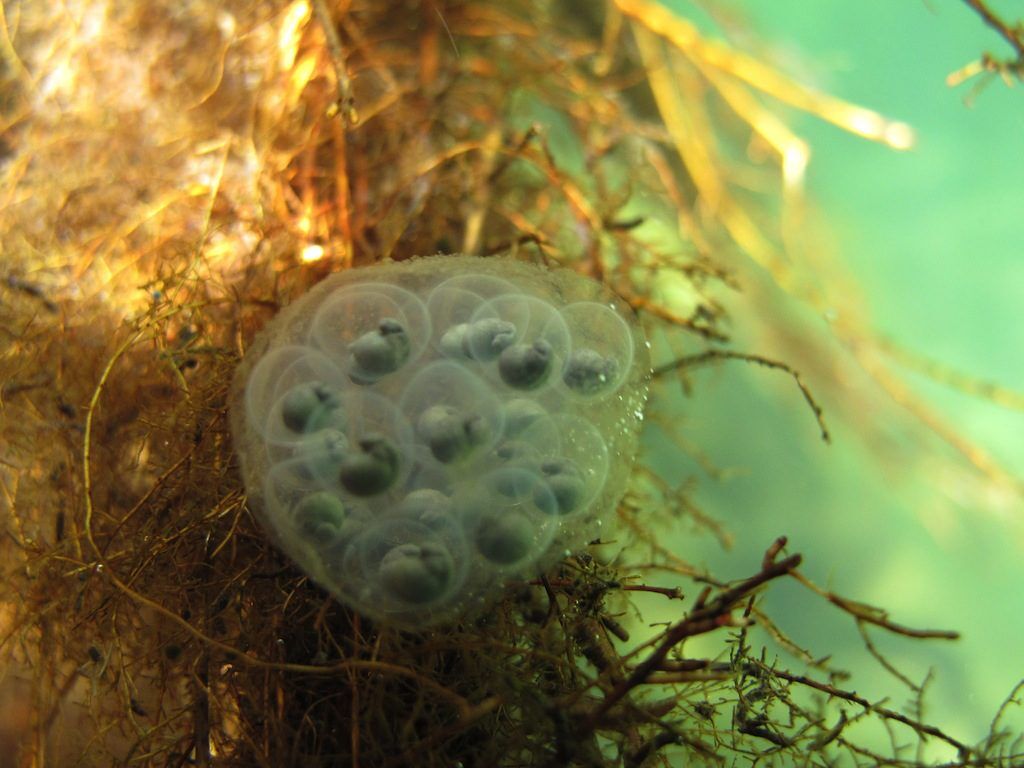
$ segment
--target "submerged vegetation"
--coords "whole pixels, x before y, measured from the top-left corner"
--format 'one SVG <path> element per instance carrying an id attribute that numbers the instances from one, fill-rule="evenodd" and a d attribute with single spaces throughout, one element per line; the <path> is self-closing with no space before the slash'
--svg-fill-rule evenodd
<path id="1" fill-rule="evenodd" d="M 907 408 L 975 465 L 979 484 L 1020 491 L 1020 483 L 945 423 L 916 408 L 900 380 L 876 363 L 888 351 L 852 310 L 833 329 L 850 354 L 840 363 L 786 306 L 824 310 L 813 251 L 801 237 L 808 145 L 786 125 L 785 109 L 802 110 L 898 151 L 914 140 L 909 127 L 803 85 L 648 0 L 584 4 L 535 0 L 164 0 L 10 1 L 2 5 L 3 101 L 0 323 L 0 502 L 5 524 L 0 644 L 4 667 L 0 748 L 19 765 L 382 766 L 924 765 L 1009 766 L 1024 761 L 1024 746 L 1005 720 L 1024 692 L 1014 688 L 981 744 L 967 744 L 925 716 L 925 685 L 905 677 L 874 645 L 879 632 L 945 643 L 955 632 L 908 627 L 879 609 L 816 585 L 800 569 L 814 549 L 777 538 L 744 579 L 725 581 L 671 552 L 668 533 L 685 528 L 725 542 L 734 534 L 692 501 L 691 488 L 639 464 L 619 511 L 620 529 L 536 579 L 512 585 L 496 609 L 478 621 L 416 633 L 375 625 L 330 599 L 271 545 L 247 508 L 226 422 L 228 383 L 253 336 L 278 309 L 335 270 L 444 251 L 563 264 L 602 281 L 633 305 L 654 344 L 656 394 L 647 420 L 700 460 L 666 403 L 679 392 L 700 401 L 688 374 L 697 366 L 755 364 L 789 380 L 825 441 L 829 422 L 870 410 L 880 422 Z M 809 622 L 820 611 L 842 611 L 863 635 L 866 651 L 904 682 L 910 704 L 874 700 L 830 662 L 828 648 L 802 649 L 762 607 L 758 597 L 786 580 L 803 588 Z M 784 360 L 734 345 L 735 334 L 793 339 Z M 643 639 L 640 597 L 670 606 L 675 619 Z M 872 382 L 857 398 L 829 396 L 849 374 Z"/>

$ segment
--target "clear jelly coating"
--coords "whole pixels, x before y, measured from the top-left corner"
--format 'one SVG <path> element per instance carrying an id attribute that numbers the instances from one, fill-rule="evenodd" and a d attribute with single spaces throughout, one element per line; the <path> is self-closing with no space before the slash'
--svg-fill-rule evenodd
<path id="1" fill-rule="evenodd" d="M 346 272 L 331 277 L 280 314 L 258 340 L 236 376 L 231 423 L 251 503 L 282 548 L 317 581 L 355 609 L 375 619 L 414 628 L 472 616 L 510 580 L 529 578 L 599 535 L 624 490 L 642 416 L 649 371 L 642 334 L 630 311 L 599 284 L 565 270 L 552 270 L 504 258 L 432 257 Z"/>

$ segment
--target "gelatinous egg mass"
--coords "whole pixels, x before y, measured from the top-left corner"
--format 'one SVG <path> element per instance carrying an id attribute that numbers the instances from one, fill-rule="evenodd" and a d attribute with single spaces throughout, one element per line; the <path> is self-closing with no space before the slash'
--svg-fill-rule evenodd
<path id="1" fill-rule="evenodd" d="M 532 577 L 605 533 L 601 528 L 622 497 L 636 448 L 650 374 L 646 342 L 632 311 L 602 285 L 566 269 L 552 269 L 504 257 L 435 256 L 351 270 L 333 275 L 282 311 L 252 344 L 235 377 L 231 408 L 232 428 L 250 503 L 279 546 L 311 577 L 356 610 L 376 620 L 414 629 L 471 616 L 497 597 L 506 581 Z"/>

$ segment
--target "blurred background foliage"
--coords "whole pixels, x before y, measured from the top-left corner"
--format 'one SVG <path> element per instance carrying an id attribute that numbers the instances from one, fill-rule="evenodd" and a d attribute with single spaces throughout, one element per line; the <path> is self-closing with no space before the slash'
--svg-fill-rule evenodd
<path id="1" fill-rule="evenodd" d="M 649 432 L 649 461 L 675 480 L 698 476 L 694 498 L 737 534 L 731 551 L 708 548 L 709 537 L 681 535 L 673 545 L 714 572 L 739 575 L 773 536 L 786 532 L 793 545 L 816 553 L 805 569 L 822 584 L 887 609 L 912 625 L 944 625 L 964 633 L 958 643 L 924 644 L 886 636 L 878 641 L 890 659 L 918 684 L 934 672 L 927 698 L 927 713 L 971 741 L 987 731 L 994 710 L 1024 673 L 1024 506 L 1019 486 L 1024 473 L 1024 322 L 1024 103 L 1019 81 L 977 77 L 953 89 L 945 78 L 986 51 L 1008 59 L 1015 53 L 963 2 L 734 2 L 715 5 L 665 0 L 665 6 L 716 31 L 750 54 L 776 63 L 799 80 L 910 124 L 916 137 L 912 149 L 898 152 L 861 139 L 805 114 L 792 114 L 790 124 L 812 149 L 805 182 L 812 214 L 804 232 L 818 254 L 821 308 L 803 318 L 810 327 L 830 325 L 838 331 L 837 356 L 860 354 L 877 341 L 880 351 L 869 359 L 887 375 L 905 377 L 908 397 L 1007 471 L 990 483 L 939 440 L 924 437 L 898 418 L 864 441 L 855 434 L 876 415 L 869 410 L 830 421 L 834 442 L 825 447 L 789 382 L 754 367 L 695 373 L 697 396 L 680 404 L 688 438 L 730 476 L 723 482 L 708 482 L 696 461 L 680 465 L 675 450 Z M 842 615 L 809 615 L 807 595 L 782 584 L 765 601 L 786 631 L 806 647 L 831 650 L 838 667 L 853 671 L 861 692 L 890 692 L 896 702 L 909 690 L 863 653 L 862 639 Z M 786 360 L 789 342 L 745 333 L 736 345 Z M 1011 21 L 1021 12 L 1015 3 L 991 3 Z M 986 382 L 1004 388 L 992 402 Z M 974 379 L 957 388 L 962 372 Z M 826 404 L 826 419 L 838 412 Z"/>

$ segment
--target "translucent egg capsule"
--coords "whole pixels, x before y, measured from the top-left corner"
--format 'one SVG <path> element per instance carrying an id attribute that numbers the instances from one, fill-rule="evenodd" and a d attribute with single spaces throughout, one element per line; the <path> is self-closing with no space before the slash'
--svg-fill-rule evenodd
<path id="1" fill-rule="evenodd" d="M 540 465 L 540 470 L 543 476 L 544 484 L 550 492 L 550 497 L 544 496 L 535 500 L 539 507 L 553 514 L 568 514 L 580 508 L 584 498 L 587 494 L 587 481 L 579 467 L 570 459 L 561 458 L 544 460 Z M 547 507 L 541 506 L 553 498 L 555 505 Z"/>
<path id="2" fill-rule="evenodd" d="M 416 520 L 430 527 L 450 524 L 452 511 L 452 504 L 450 498 L 441 491 L 431 488 L 421 488 L 408 493 L 397 507 L 399 513 Z"/>
<path id="3" fill-rule="evenodd" d="M 279 446 L 270 446 L 272 456 L 281 461 L 291 460 L 296 470 L 318 487 L 332 487 L 338 483 L 338 473 L 342 460 L 350 451 L 349 439 L 345 433 L 334 429 L 325 429 L 304 437 L 300 441 L 283 448 Z"/>
<path id="4" fill-rule="evenodd" d="M 529 390 L 538 388 L 547 381 L 554 363 L 554 353 L 550 344 L 543 338 L 530 343 L 521 343 L 512 345 L 502 351 L 498 361 L 498 371 L 503 382 L 514 389 Z"/>
<path id="5" fill-rule="evenodd" d="M 516 294 L 502 294 L 480 305 L 470 321 L 470 326 L 499 327 L 515 331 L 511 334 L 502 335 L 500 350 L 496 350 L 491 336 L 483 333 L 478 340 L 469 339 L 468 343 L 472 358 L 479 360 L 493 360 L 497 355 L 503 355 L 516 346 L 532 347 L 539 342 L 552 358 L 564 359 L 570 349 L 570 336 L 568 328 L 558 310 L 551 303 L 522 293 Z"/>
<path id="6" fill-rule="evenodd" d="M 360 497 L 377 495 L 386 491 L 396 484 L 401 466 L 401 457 L 396 446 L 383 435 L 369 435 L 357 441 L 357 447 L 342 457 L 338 467 L 338 477 L 343 487 L 352 494 Z"/>
<path id="7" fill-rule="evenodd" d="M 292 508 L 292 516 L 299 533 L 311 541 L 321 541 L 332 540 L 339 535 L 346 520 L 346 512 L 344 502 L 336 495 L 327 491 L 316 491 L 301 498 Z"/>
<path id="8" fill-rule="evenodd" d="M 543 507 L 551 508 L 555 501 L 537 473 L 521 467 L 509 466 L 494 470 L 461 492 L 453 501 L 475 549 L 491 567 L 508 572 L 518 571 L 542 557 L 555 534 L 556 526 Z"/>
<path id="9" fill-rule="evenodd" d="M 276 400 L 274 395 L 278 379 L 287 368 L 300 357 L 304 356 L 310 351 L 307 347 L 295 345 L 279 346 L 265 354 L 251 370 L 244 392 L 246 422 L 263 435 L 267 413 Z"/>
<path id="10" fill-rule="evenodd" d="M 562 382 L 571 394 L 584 398 L 605 396 L 615 391 L 623 384 L 632 364 L 635 343 L 633 333 L 621 314 L 605 304 L 594 302 L 575 302 L 561 309 L 560 314 L 565 322 L 572 340 L 572 353 L 566 358 L 562 374 Z"/>
<path id="11" fill-rule="evenodd" d="M 488 561 L 501 567 L 520 567 L 530 562 L 540 554 L 540 550 L 535 539 L 536 529 L 529 517 L 516 511 L 509 511 L 505 514 L 486 513 L 478 522 L 475 528 L 473 541 L 479 551 Z"/>
<path id="12" fill-rule="evenodd" d="M 373 381 L 397 370 L 409 360 L 411 345 L 407 331 L 400 321 L 394 318 L 387 317 L 380 321 L 376 329 L 367 332 L 351 343 L 349 347 L 353 363 L 350 373 L 354 380 L 365 382 Z"/>
<path id="13" fill-rule="evenodd" d="M 454 571 L 454 563 L 450 554 L 444 546 L 434 542 L 401 544 L 391 549 L 382 559 L 378 575 L 384 587 L 402 599 L 417 604 L 433 601 L 447 591 Z"/>
<path id="14" fill-rule="evenodd" d="M 538 422 L 523 432 L 520 439 L 536 446 L 541 454 L 539 471 L 548 492 L 537 499 L 537 506 L 550 514 L 567 515 L 585 511 L 603 489 L 609 470 L 609 460 L 606 442 L 593 423 L 581 417 L 571 415 L 558 414 Z"/>
<path id="15" fill-rule="evenodd" d="M 374 496 L 400 486 L 411 469 L 415 441 L 411 425 L 396 405 L 387 399 L 360 387 L 349 392 L 343 402 L 347 416 L 346 433 L 349 449 L 339 463 L 337 476 L 341 485 L 347 492 L 359 497 Z"/>
<path id="16" fill-rule="evenodd" d="M 329 426 L 344 429 L 344 417 L 340 393 L 322 382 L 312 381 L 297 384 L 286 392 L 281 399 L 280 410 L 281 420 L 287 429 L 298 435 L 307 434 Z"/>
<path id="17" fill-rule="evenodd" d="M 608 389 L 612 389 L 618 376 L 619 362 L 613 357 L 604 357 L 595 350 L 584 348 L 573 350 L 566 362 L 563 374 L 563 381 L 569 389 L 581 395 L 588 396 L 599 394 Z"/>
<path id="18" fill-rule="evenodd" d="M 530 426 L 539 420 L 547 417 L 547 412 L 543 406 L 531 399 L 520 397 L 516 397 L 507 401 L 505 405 L 505 412 L 506 434 L 510 436 L 515 436 L 521 433 Z"/>
<path id="19" fill-rule="evenodd" d="M 282 393 L 267 414 L 264 432 L 268 447 L 276 458 L 281 455 L 279 448 L 290 449 L 307 442 L 310 436 L 326 430 L 342 432 L 348 428 L 344 399 L 339 390 L 333 389 L 317 381 L 304 384 L 298 384 Z"/>
<path id="20" fill-rule="evenodd" d="M 509 467 L 513 466 L 528 469 L 535 472 L 539 470 L 542 459 L 540 451 L 530 442 L 512 439 L 503 441 L 495 448 L 494 455 L 500 465 Z"/>
<path id="21" fill-rule="evenodd" d="M 439 610 L 456 595 L 466 573 L 467 555 L 464 537 L 457 525 L 429 526 L 421 522 L 400 517 L 379 520 L 366 529 L 352 544 L 346 556 L 345 571 L 352 575 L 352 586 L 361 599 L 373 602 L 382 613 L 401 615 L 404 611 L 430 609 Z"/>
<path id="22" fill-rule="evenodd" d="M 428 311 L 435 324 L 435 329 L 441 332 L 456 324 L 468 322 L 478 307 L 490 299 L 505 294 L 514 294 L 520 292 L 516 285 L 508 281 L 488 275 L 476 274 L 461 274 L 442 281 L 429 291 L 427 301 Z"/>
<path id="23" fill-rule="evenodd" d="M 405 387 L 399 406 L 416 428 L 416 434 L 437 461 L 446 464 L 469 459 L 491 447 L 502 433 L 504 422 L 504 411 L 494 389 L 461 364 L 443 361 L 426 365 Z"/>
<path id="24" fill-rule="evenodd" d="M 421 413 L 416 425 L 417 435 L 426 443 L 435 459 L 446 464 L 459 460 L 469 455 L 477 448 L 492 439 L 492 431 L 486 419 L 480 414 L 467 412 L 449 405 L 435 405 L 429 407 Z"/>
<path id="25" fill-rule="evenodd" d="M 316 387 L 317 400 L 325 406 L 334 401 L 332 393 L 339 392 L 345 385 L 345 375 L 328 357 L 309 347 L 289 345 L 275 349 L 263 357 L 252 373 L 245 391 L 246 413 L 251 425 L 259 432 L 273 440 L 291 441 L 305 430 L 289 428 L 284 419 L 282 398 L 290 391 L 295 391 L 293 398 L 301 397 L 300 392 L 313 393 L 312 387 Z M 294 401 L 289 418 L 295 426 L 298 403 Z M 311 403 L 310 410 L 316 406 Z"/>
<path id="26" fill-rule="evenodd" d="M 304 466 L 295 460 L 276 463 L 266 474 L 261 485 L 263 503 L 270 513 L 277 529 L 282 524 L 291 522 L 290 510 L 310 493 L 324 489 L 312 482 Z"/>
<path id="27" fill-rule="evenodd" d="M 475 360 L 481 362 L 489 362 L 497 357 L 514 342 L 516 335 L 516 328 L 511 322 L 497 318 L 482 318 L 477 320 L 452 326 L 441 338 L 440 343 L 442 352 L 449 357 Z"/>
<path id="28" fill-rule="evenodd" d="M 412 293 L 396 286 L 376 283 L 357 283 L 334 293 L 322 304 L 313 317 L 309 333 L 310 340 L 322 351 L 338 361 L 353 380 L 362 383 L 369 383 L 394 372 L 419 355 L 427 345 L 431 334 L 430 318 L 422 301 Z"/>

